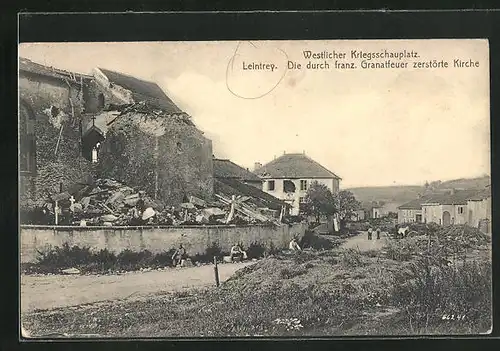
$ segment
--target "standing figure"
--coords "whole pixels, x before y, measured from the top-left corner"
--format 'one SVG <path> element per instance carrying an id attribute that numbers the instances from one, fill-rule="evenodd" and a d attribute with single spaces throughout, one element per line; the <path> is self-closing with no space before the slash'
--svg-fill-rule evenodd
<path id="1" fill-rule="evenodd" d="M 380 239 L 381 229 L 379 228 L 378 227 L 376 231 L 377 235 L 377 239 Z"/>
<path id="2" fill-rule="evenodd" d="M 368 240 L 372 240 L 372 236 L 373 230 L 371 227 L 368 229 Z"/>

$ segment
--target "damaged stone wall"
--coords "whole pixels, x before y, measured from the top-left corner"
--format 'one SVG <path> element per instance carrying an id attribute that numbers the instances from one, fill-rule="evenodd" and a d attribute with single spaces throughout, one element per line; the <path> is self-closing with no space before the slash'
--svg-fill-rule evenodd
<path id="1" fill-rule="evenodd" d="M 110 126 L 106 135 L 106 139 L 101 146 L 100 159 L 99 163 L 100 177 L 114 178 L 135 187 L 143 189 L 152 197 L 156 197 L 169 205 L 174 205 L 183 201 L 184 197 L 192 195 L 207 199 L 213 196 L 213 179 L 212 144 L 197 128 L 182 121 L 181 116 L 157 116 L 152 113 L 146 114 L 130 112 L 117 118 Z"/>
<path id="2" fill-rule="evenodd" d="M 58 193 L 62 182 L 64 188 L 73 184 L 91 174 L 91 164 L 80 156 L 80 115 L 84 108 L 83 90 L 86 86 L 68 80 L 21 72 L 19 83 L 20 98 L 23 103 L 29 105 L 35 117 L 36 163 L 36 174 L 21 174 L 20 181 L 20 210 L 28 210 L 45 202 L 49 194 Z"/>
<path id="3" fill-rule="evenodd" d="M 108 108 L 111 106 L 117 106 L 130 104 L 134 102 L 131 92 L 116 85 L 113 85 L 106 80 L 99 80 L 101 81 L 93 80 L 88 83 L 88 89 L 84 89 L 85 107 L 85 113 L 95 113 Z M 96 77 L 99 77 L 95 71 Z"/>

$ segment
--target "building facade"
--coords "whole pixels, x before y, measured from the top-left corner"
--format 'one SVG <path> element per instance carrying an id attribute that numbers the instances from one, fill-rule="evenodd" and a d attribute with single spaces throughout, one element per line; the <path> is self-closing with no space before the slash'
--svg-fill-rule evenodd
<path id="1" fill-rule="evenodd" d="M 87 114 L 93 105 L 97 106 L 97 102 L 91 99 L 96 94 L 89 92 L 93 89 L 91 85 L 92 77 L 88 75 L 73 73 L 41 65 L 20 57 L 19 64 L 19 148 L 20 152 L 19 163 L 20 176 L 19 181 L 19 195 L 21 212 L 40 206 L 48 200 L 50 195 L 58 193 L 75 183 L 81 181 L 91 174 L 92 170 L 91 163 L 83 157 L 81 145 L 81 129 Z"/>
<path id="2" fill-rule="evenodd" d="M 341 178 L 304 154 L 297 154 L 285 154 L 255 170 L 255 172 L 263 181 L 262 186 L 262 190 L 284 201 L 290 205 L 292 215 L 298 215 L 300 212 L 300 206 L 305 200 L 308 188 L 315 182 L 323 184 L 333 193 L 338 192 Z"/>
<path id="3" fill-rule="evenodd" d="M 430 223 L 434 223 L 445 226 L 455 224 L 466 224 L 478 228 L 487 233 L 491 233 L 491 193 L 489 189 L 479 191 L 475 190 L 469 190 L 451 191 L 443 193 L 427 195 L 403 205 L 398 208 L 398 223 L 409 223 L 413 222 Z"/>

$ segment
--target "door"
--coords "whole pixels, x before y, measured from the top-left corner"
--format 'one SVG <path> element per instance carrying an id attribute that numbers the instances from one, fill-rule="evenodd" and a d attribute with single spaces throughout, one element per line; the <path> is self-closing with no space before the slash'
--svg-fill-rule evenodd
<path id="1" fill-rule="evenodd" d="M 451 221 L 451 216 L 449 212 L 448 211 L 444 211 L 443 214 L 443 222 L 442 220 L 443 226 L 447 226 L 450 225 Z"/>
<path id="2" fill-rule="evenodd" d="M 420 214 L 416 214 L 416 218 L 415 218 L 417 223 L 421 223 L 422 221 L 422 215 Z"/>

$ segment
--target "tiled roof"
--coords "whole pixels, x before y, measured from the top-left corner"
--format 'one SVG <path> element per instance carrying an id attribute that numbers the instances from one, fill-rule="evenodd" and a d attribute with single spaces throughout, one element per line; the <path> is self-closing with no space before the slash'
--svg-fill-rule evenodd
<path id="1" fill-rule="evenodd" d="M 237 179 L 227 178 L 214 179 L 214 189 L 215 193 L 223 194 L 227 196 L 237 195 L 252 197 L 247 201 L 258 207 L 265 208 L 269 208 L 275 210 L 280 210 L 283 206 L 287 206 L 286 203 L 263 191 L 253 186 L 245 184 Z"/>
<path id="2" fill-rule="evenodd" d="M 426 195 L 418 199 L 413 200 L 409 202 L 398 207 L 400 209 L 419 209 L 424 204 L 456 205 L 466 204 L 468 200 L 481 200 L 492 195 L 489 189 L 485 189 L 481 190 L 469 189 L 471 190 L 457 190 L 453 193 L 449 191 L 445 192 L 437 193 Z"/>
<path id="3" fill-rule="evenodd" d="M 236 164 L 229 160 L 225 159 L 213 159 L 214 174 L 215 178 L 233 178 L 240 179 L 246 181 L 262 181 L 258 176 L 244 168 Z"/>
<path id="4" fill-rule="evenodd" d="M 268 163 L 255 171 L 256 174 L 264 178 L 334 178 L 339 179 L 341 178 L 304 154 L 293 153 L 291 154 L 285 154 Z"/>
<path id="5" fill-rule="evenodd" d="M 489 197 L 491 197 L 491 188 L 489 185 L 488 187 L 478 192 L 472 196 L 468 198 L 468 200 L 479 201 L 483 200 Z"/>
<path id="6" fill-rule="evenodd" d="M 423 203 L 426 203 L 430 198 L 431 200 L 431 196 L 427 195 L 429 196 L 424 196 L 420 198 L 413 200 L 402 205 L 397 208 L 399 209 L 421 209 Z"/>
<path id="7" fill-rule="evenodd" d="M 41 75 L 64 79 L 68 79 L 69 82 L 74 82 L 73 78 L 81 79 L 92 79 L 92 76 L 74 72 L 71 72 L 56 68 L 43 65 L 40 64 L 25 58 L 19 57 L 19 71 L 23 71 Z"/>
<path id="8" fill-rule="evenodd" d="M 477 195 L 478 191 L 476 190 L 458 190 L 453 193 L 448 192 L 437 194 L 432 195 L 423 203 L 438 203 L 444 205 L 462 204 L 466 204 L 468 199 Z"/>
<path id="9" fill-rule="evenodd" d="M 140 79 L 132 76 L 102 68 L 98 68 L 108 79 L 112 83 L 120 86 L 132 92 L 132 96 L 136 102 L 147 101 L 151 104 L 153 104 L 160 108 L 164 109 L 168 113 L 183 113 L 156 83 Z"/>

